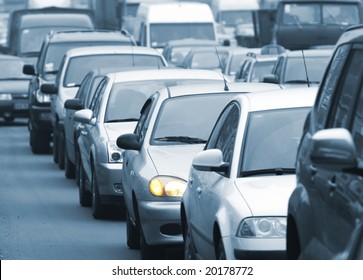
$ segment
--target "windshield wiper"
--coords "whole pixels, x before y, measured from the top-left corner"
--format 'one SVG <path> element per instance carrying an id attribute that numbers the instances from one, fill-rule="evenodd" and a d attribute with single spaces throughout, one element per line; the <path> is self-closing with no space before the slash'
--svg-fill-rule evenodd
<path id="1" fill-rule="evenodd" d="M 262 169 L 246 171 L 242 171 L 240 175 L 243 177 L 254 176 L 254 175 L 271 174 L 279 175 L 288 174 L 294 174 L 296 173 L 296 169 L 294 168 L 271 168 L 269 169 Z"/>
<path id="2" fill-rule="evenodd" d="M 208 140 L 193 137 L 183 136 L 166 136 L 164 137 L 156 138 L 153 140 L 157 141 L 174 142 L 180 142 L 184 143 L 193 144 L 206 143 L 207 141 Z"/>
<path id="3" fill-rule="evenodd" d="M 135 122 L 139 120 L 140 119 L 134 118 L 127 118 L 123 119 L 119 119 L 107 120 L 106 123 L 110 123 L 121 122 L 132 122 L 136 121 Z"/>

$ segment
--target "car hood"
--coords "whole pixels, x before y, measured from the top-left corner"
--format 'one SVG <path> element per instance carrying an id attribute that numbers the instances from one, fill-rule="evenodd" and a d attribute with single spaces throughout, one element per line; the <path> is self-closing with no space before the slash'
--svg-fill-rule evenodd
<path id="1" fill-rule="evenodd" d="M 287 216 L 287 207 L 289 198 L 296 185 L 296 175 L 280 175 L 278 176 L 259 176 L 240 178 L 236 179 L 235 183 L 237 188 L 249 206 L 253 216 L 264 216 L 268 215 L 279 216 Z"/>
<path id="2" fill-rule="evenodd" d="M 117 139 L 120 135 L 133 132 L 137 123 L 138 122 L 117 122 L 113 123 L 105 123 L 104 125 L 108 138 L 108 140 L 112 141 L 116 141 Z"/>
<path id="3" fill-rule="evenodd" d="M 148 149 L 148 153 L 159 175 L 169 175 L 178 177 L 182 179 L 187 180 L 189 173 L 192 161 L 195 155 L 199 152 L 203 150 L 205 144 L 189 144 L 187 145 L 176 145 L 154 146 L 150 146 Z"/>
<path id="4" fill-rule="evenodd" d="M 0 92 L 3 93 L 27 94 L 25 95 L 28 96 L 28 89 L 30 80 L 26 79 L 22 80 L 0 80 Z"/>

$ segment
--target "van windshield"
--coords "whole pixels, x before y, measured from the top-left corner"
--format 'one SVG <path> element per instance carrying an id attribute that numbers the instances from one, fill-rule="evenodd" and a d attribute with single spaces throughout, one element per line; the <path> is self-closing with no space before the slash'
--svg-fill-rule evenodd
<path id="1" fill-rule="evenodd" d="M 235 10 L 232 10 L 228 11 L 222 11 L 220 14 L 219 22 L 223 24 L 228 27 L 234 27 L 239 24 L 241 24 L 252 23 L 253 21 L 252 15 L 252 11 Z"/>
<path id="2" fill-rule="evenodd" d="M 190 38 L 212 40 L 216 40 L 215 36 L 214 27 L 213 23 L 161 23 L 157 24 L 150 24 L 150 41 L 152 47 L 164 47 L 167 42 L 172 40 L 176 40 Z"/>

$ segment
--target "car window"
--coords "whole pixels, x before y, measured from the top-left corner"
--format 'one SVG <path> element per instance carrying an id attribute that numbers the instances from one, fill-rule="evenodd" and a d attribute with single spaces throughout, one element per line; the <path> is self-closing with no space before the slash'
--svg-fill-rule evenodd
<path id="1" fill-rule="evenodd" d="M 329 109 L 331 104 L 331 100 L 334 93 L 340 80 L 340 76 L 344 66 L 350 50 L 350 45 L 343 45 L 337 49 L 326 71 L 325 77 L 321 84 L 321 89 L 318 94 L 315 105 L 316 117 L 315 115 L 316 121 L 317 129 L 323 129 L 326 124 Z"/>
<path id="2" fill-rule="evenodd" d="M 363 49 L 353 49 L 350 56 L 347 64 L 349 65 L 348 69 L 344 71 L 342 77 L 340 78 L 341 82 L 341 85 L 337 92 L 341 93 L 335 97 L 335 101 L 333 102 L 332 117 L 330 123 L 328 123 L 328 127 L 341 127 L 348 128 L 350 123 L 351 112 L 354 107 L 356 100 L 357 95 L 360 90 L 360 86 L 362 81 L 363 73 L 362 63 L 363 55 Z"/>
<path id="3" fill-rule="evenodd" d="M 355 112 L 353 116 L 353 120 L 352 124 L 351 133 L 356 147 L 357 155 L 359 163 L 359 166 L 362 166 L 363 160 L 363 86 L 362 84 L 360 89 L 359 96 L 359 97 L 357 101 L 357 106 Z"/>
<path id="4" fill-rule="evenodd" d="M 136 126 L 134 133 L 138 135 L 138 139 L 139 143 L 142 143 L 145 137 L 147 129 L 149 125 L 150 119 L 153 111 L 156 105 L 157 100 L 159 96 L 158 92 L 151 97 L 151 98 L 147 100 L 141 110 L 141 114 L 139 118 L 139 120 Z"/>
<path id="5" fill-rule="evenodd" d="M 104 78 L 100 83 L 91 102 L 90 107 L 91 110 L 93 110 L 95 116 L 97 116 L 99 111 L 102 97 L 104 90 L 107 84 L 108 80 L 107 78 Z"/>

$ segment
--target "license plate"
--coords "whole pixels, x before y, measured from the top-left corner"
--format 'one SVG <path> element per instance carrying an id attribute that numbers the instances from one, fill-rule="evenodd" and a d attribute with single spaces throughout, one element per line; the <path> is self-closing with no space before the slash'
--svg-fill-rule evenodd
<path id="1" fill-rule="evenodd" d="M 15 109 L 18 110 L 28 109 L 28 103 L 16 103 L 14 106 Z"/>

